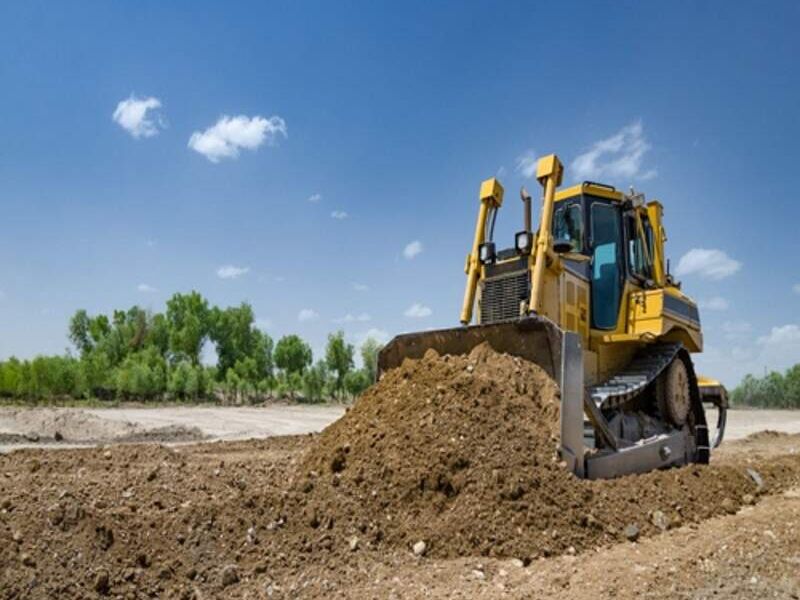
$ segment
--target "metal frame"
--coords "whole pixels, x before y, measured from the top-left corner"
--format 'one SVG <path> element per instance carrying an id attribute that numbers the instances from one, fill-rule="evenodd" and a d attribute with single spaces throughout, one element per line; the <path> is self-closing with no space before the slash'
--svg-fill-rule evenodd
<path id="1" fill-rule="evenodd" d="M 597 479 L 611 478 L 636 473 L 643 473 L 656 469 L 682 465 L 690 463 L 694 448 L 691 438 L 685 429 L 670 433 L 657 435 L 633 444 L 617 439 L 611 431 L 605 418 L 585 391 L 583 384 L 583 352 L 579 335 L 573 332 L 564 332 L 562 337 L 561 358 L 558 378 L 561 390 L 561 441 L 560 452 L 568 470 L 580 478 Z M 596 432 L 604 438 L 609 448 L 587 455 L 584 440 L 584 412 L 588 415 Z"/>

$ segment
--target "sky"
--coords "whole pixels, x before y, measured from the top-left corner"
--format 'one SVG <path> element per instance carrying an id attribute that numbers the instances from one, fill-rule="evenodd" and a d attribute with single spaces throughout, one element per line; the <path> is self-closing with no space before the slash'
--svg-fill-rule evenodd
<path id="1" fill-rule="evenodd" d="M 495 234 L 499 246 L 510 246 L 523 218 L 518 188 L 537 189 L 530 167 L 537 156 L 557 152 L 566 166 L 565 184 L 590 179 L 637 190 L 664 203 L 668 256 L 684 291 L 699 302 L 706 344 L 697 369 L 734 386 L 745 373 L 759 374 L 800 362 L 800 281 L 796 176 L 800 131 L 799 4 L 795 2 L 457 2 L 283 2 L 42 2 L 27 0 L 0 3 L 0 359 L 66 351 L 68 317 L 81 307 L 94 314 L 137 305 L 160 312 L 173 292 L 196 290 L 221 307 L 251 302 L 261 327 L 275 338 L 291 332 L 307 338 L 319 357 L 328 332 L 341 328 L 355 344 L 371 335 L 384 340 L 399 332 L 457 325 L 464 284 L 463 260 L 470 247 L 481 180 L 497 175 L 508 192 Z"/>

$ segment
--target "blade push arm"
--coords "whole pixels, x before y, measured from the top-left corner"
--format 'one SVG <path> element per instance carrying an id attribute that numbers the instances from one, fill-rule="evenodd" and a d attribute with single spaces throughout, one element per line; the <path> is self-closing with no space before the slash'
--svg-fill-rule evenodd
<path id="1" fill-rule="evenodd" d="M 552 253 L 552 225 L 555 193 L 557 186 L 561 184 L 563 173 L 563 167 L 557 156 L 553 154 L 540 158 L 537 167 L 537 179 L 544 189 L 544 196 L 539 229 L 536 240 L 529 312 L 541 313 L 543 300 L 543 284 L 545 264 L 548 256 Z"/>
<path id="2" fill-rule="evenodd" d="M 460 322 L 465 325 L 470 323 L 472 319 L 472 313 L 481 266 L 479 258 L 479 247 L 485 240 L 487 219 L 490 211 L 499 209 L 502 204 L 504 189 L 495 177 L 482 182 L 480 190 L 480 207 L 477 219 L 472 248 L 467 258 L 466 268 L 467 280 L 460 318 Z"/>

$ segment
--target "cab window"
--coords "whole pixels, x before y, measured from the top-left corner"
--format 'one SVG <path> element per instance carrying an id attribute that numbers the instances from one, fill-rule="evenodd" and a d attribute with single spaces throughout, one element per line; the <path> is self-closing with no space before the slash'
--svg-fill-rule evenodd
<path id="1" fill-rule="evenodd" d="M 582 252 L 584 248 L 584 227 L 582 205 L 580 201 L 573 202 L 562 202 L 556 209 L 553 221 L 553 240 L 566 241 L 570 242 L 572 252 Z"/>
<path id="2" fill-rule="evenodd" d="M 594 328 L 607 330 L 616 328 L 622 292 L 622 264 L 620 246 L 622 242 L 621 221 L 618 209 L 606 203 L 594 202 L 591 208 L 592 240 L 592 260 L 591 317 Z"/>
<path id="3" fill-rule="evenodd" d="M 642 224 L 642 231 L 637 227 L 636 218 L 632 215 L 626 216 L 627 243 L 627 256 L 629 272 L 633 275 L 641 279 L 652 279 L 652 259 L 653 255 L 652 240 L 652 229 L 646 216 L 641 218 Z M 643 240 L 642 233 L 645 235 Z"/>

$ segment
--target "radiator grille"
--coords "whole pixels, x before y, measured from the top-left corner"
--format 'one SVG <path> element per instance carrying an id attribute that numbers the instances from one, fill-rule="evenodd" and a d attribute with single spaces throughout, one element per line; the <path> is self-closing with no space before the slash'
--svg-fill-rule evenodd
<path id="1" fill-rule="evenodd" d="M 527 270 L 508 273 L 485 279 L 483 285 L 480 310 L 481 316 L 481 323 L 485 324 L 516 319 L 520 317 L 520 302 L 529 298 L 529 276 Z"/>

